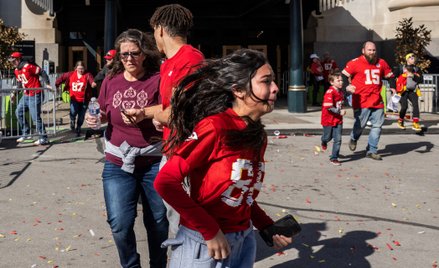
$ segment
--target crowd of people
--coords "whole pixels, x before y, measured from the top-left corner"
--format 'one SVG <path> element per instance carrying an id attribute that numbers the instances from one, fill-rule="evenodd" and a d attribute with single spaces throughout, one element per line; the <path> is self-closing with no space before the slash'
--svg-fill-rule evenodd
<path id="1" fill-rule="evenodd" d="M 73 71 L 62 74 L 54 83 L 70 93 L 70 129 L 80 137 L 84 119 L 89 128 L 97 128 L 99 123 L 105 123 L 105 162 L 102 173 L 107 219 L 114 238 L 122 267 L 141 267 L 134 228 L 138 202 L 142 204 L 143 222 L 148 235 L 149 267 L 189 267 L 203 263 L 203 267 L 252 267 L 256 257 L 256 242 L 253 228 L 264 230 L 276 224 L 259 205 L 256 200 L 265 177 L 264 155 L 267 144 L 267 136 L 260 118 L 273 110 L 278 91 L 273 70 L 264 54 L 256 50 L 240 49 L 219 59 L 205 59 L 202 52 L 188 44 L 187 37 L 193 23 L 192 12 L 178 3 L 158 7 L 149 21 L 154 34 L 148 34 L 136 29 L 128 29 L 117 37 L 113 48 L 104 57 L 107 63 L 95 78 L 86 70 L 83 62 L 78 60 Z M 389 80 L 391 93 L 401 95 L 398 125 L 403 130 L 408 100 L 413 104 L 413 129 L 420 132 L 418 98 L 422 76 L 413 53 L 406 54 L 406 63 L 400 74 L 394 74 L 386 61 L 378 57 L 375 43 L 368 41 L 363 44 L 360 56 L 349 61 L 341 70 L 327 51 L 321 61 L 316 52 L 310 55 L 311 63 L 308 68 L 312 85 L 312 104 L 321 106 L 322 150 L 327 150 L 328 144 L 333 139 L 333 145 L 329 160 L 334 165 L 340 166 L 339 156 L 347 95 L 351 95 L 353 112 L 355 120 L 349 142 L 349 150 L 354 151 L 366 125 L 371 122 L 365 156 L 374 160 L 383 160 L 377 151 L 384 119 L 384 104 L 381 96 L 382 80 Z M 38 65 L 22 60 L 22 54 L 14 51 L 9 58 L 15 68 L 17 87 L 33 89 L 24 91 L 18 103 L 16 115 L 19 120 L 21 136 L 16 142 L 23 142 L 30 132 L 23 112 L 29 110 L 41 137 L 34 144 L 43 145 L 49 143 L 41 117 L 41 76 L 49 89 L 48 77 Z M 294 242 L 292 237 L 277 233 L 272 236 L 274 249 L 280 249 Z M 100 109 L 99 117 L 87 113 L 87 106 L 91 97 L 97 97 Z M 320 105 L 318 95 L 323 86 L 323 97 Z M 168 264 L 167 247 L 171 247 L 171 257 Z"/>

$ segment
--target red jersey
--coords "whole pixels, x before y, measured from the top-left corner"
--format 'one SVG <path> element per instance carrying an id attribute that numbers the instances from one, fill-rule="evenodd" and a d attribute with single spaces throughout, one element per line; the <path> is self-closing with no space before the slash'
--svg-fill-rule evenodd
<path id="1" fill-rule="evenodd" d="M 55 85 L 58 87 L 61 83 L 66 82 L 64 90 L 69 91 L 71 99 L 79 102 L 83 102 L 88 101 L 91 97 L 91 85 L 94 81 L 93 76 L 89 73 L 85 73 L 79 78 L 76 70 L 71 72 L 65 73 L 59 77 L 56 81 Z"/>
<path id="2" fill-rule="evenodd" d="M 108 121 L 108 125 L 105 134 L 106 139 L 116 146 L 120 146 L 125 140 L 130 146 L 142 148 L 150 145 L 150 141 L 160 137 L 161 133 L 156 130 L 150 118 L 137 123 L 138 127 L 125 124 L 121 115 L 121 109 L 140 108 L 157 105 L 159 104 L 159 96 L 158 87 L 160 78 L 159 74 L 147 75 L 136 81 L 127 81 L 124 77 L 123 73 L 119 73 L 112 78 L 106 77 L 103 81 L 98 99 L 101 111 L 105 113 Z M 122 166 L 122 160 L 114 155 L 107 153 L 105 158 L 117 165 Z M 136 167 L 141 166 L 145 166 L 149 163 L 146 160 L 151 158 L 146 157 L 137 157 L 135 163 Z"/>
<path id="3" fill-rule="evenodd" d="M 323 68 L 320 62 L 321 61 L 314 62 L 314 60 L 311 64 L 310 69 L 311 73 L 315 76 L 319 76 L 323 75 Z"/>
<path id="4" fill-rule="evenodd" d="M 356 87 L 355 91 L 352 95 L 352 106 L 354 109 L 363 108 L 384 108 L 383 100 L 380 94 L 382 86 L 382 78 L 388 78 L 393 76 L 392 71 L 388 64 L 382 59 L 378 59 L 377 64 L 372 64 L 367 61 L 364 55 L 363 55 L 348 62 L 343 72 L 349 76 L 350 76 L 352 85 Z"/>
<path id="5" fill-rule="evenodd" d="M 337 69 L 338 67 L 335 61 L 336 60 L 330 59 L 326 60 L 325 59 L 322 63 L 323 71 L 323 75 L 325 79 L 325 81 L 328 81 L 328 76 L 331 71 Z"/>
<path id="6" fill-rule="evenodd" d="M 160 74 L 161 78 L 160 85 L 160 93 L 162 101 L 163 110 L 170 106 L 172 95 L 179 82 L 186 76 L 196 70 L 204 59 L 204 57 L 201 52 L 190 45 L 187 44 L 182 46 L 174 56 L 164 61 L 160 68 Z M 166 140 L 169 136 L 170 132 L 169 128 L 165 127 L 163 131 L 163 139 Z"/>
<path id="7" fill-rule="evenodd" d="M 40 67 L 34 64 L 28 63 L 24 63 L 23 67 L 19 68 L 16 68 L 14 71 L 17 81 L 18 81 L 22 84 L 23 88 L 41 88 L 42 86 L 40 82 L 39 78 L 41 71 L 42 71 Z M 41 92 L 41 90 L 26 90 L 25 89 L 24 94 L 28 96 L 33 96 Z"/>
<path id="8" fill-rule="evenodd" d="M 245 150 L 232 148 L 225 144 L 225 138 L 228 131 L 233 130 L 243 130 L 247 125 L 231 108 L 222 113 L 210 116 L 200 121 L 196 126 L 191 136 L 176 150 L 174 154 L 160 171 L 155 181 L 155 187 L 158 192 L 181 216 L 180 223 L 188 228 L 199 231 L 206 240 L 212 239 L 220 229 L 225 233 L 236 232 L 246 230 L 252 222 L 256 228 L 262 229 L 273 223 L 270 217 L 260 208 L 255 200 L 261 188 L 265 173 L 265 166 L 263 156 L 266 147 L 266 143 L 260 152 L 250 149 Z M 190 197 L 181 187 L 181 183 L 186 176 L 190 177 L 191 189 Z"/>
<path id="9" fill-rule="evenodd" d="M 339 109 L 342 109 L 342 105 L 344 100 L 344 95 L 342 91 L 332 86 L 330 86 L 324 95 L 323 98 L 321 121 L 322 126 L 335 126 L 343 123 L 343 117 L 341 114 L 337 114 L 327 110 L 332 107 Z"/>

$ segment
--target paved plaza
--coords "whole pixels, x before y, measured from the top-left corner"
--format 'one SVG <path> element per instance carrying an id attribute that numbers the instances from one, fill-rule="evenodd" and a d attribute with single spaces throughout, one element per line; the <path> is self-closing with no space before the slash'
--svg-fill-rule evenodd
<path id="1" fill-rule="evenodd" d="M 429 114 L 428 129 L 422 137 L 409 130 L 396 132 L 393 121 L 387 122 L 380 144 L 379 152 L 383 157 L 383 162 L 365 158 L 366 135 L 359 140 L 356 152 L 350 152 L 347 146 L 349 137 L 344 134 L 341 155 L 342 166 L 334 166 L 328 161 L 332 142 L 325 153 L 320 150 L 320 143 L 318 113 L 291 114 L 279 109 L 265 119 L 269 135 L 277 128 L 288 137 L 280 140 L 270 135 L 266 158 L 266 181 L 258 201 L 275 220 L 288 213 L 294 214 L 304 228 L 290 248 L 278 253 L 266 247 L 258 236 L 257 268 L 280 267 L 436 267 L 439 260 L 438 242 L 439 232 L 439 149 L 439 136 L 434 133 L 437 128 L 437 117 Z M 10 141 L 3 141 L 0 146 L 0 248 L 2 268 L 17 267 L 119 267 L 117 252 L 106 218 L 102 188 L 101 175 L 103 164 L 103 155 L 97 151 L 97 141 L 77 139 L 70 133 L 60 132 L 51 145 L 36 147 L 29 144 L 17 145 Z M 136 223 L 138 250 L 142 257 L 143 267 L 148 267 L 147 261 L 146 234 L 142 227 L 142 217 L 138 217 Z M 345 129 L 350 131 L 352 119 L 346 117 Z"/>

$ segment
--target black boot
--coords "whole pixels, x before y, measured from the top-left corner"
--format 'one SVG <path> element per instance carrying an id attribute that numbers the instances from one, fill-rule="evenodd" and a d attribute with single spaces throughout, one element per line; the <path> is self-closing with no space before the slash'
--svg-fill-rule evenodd
<path id="1" fill-rule="evenodd" d="M 75 122 L 74 121 L 70 121 L 70 126 L 71 132 L 75 132 Z"/>

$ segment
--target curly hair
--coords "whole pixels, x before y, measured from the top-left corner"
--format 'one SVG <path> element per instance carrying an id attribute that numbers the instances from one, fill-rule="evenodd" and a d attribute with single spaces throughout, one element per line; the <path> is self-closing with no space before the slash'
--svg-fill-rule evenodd
<path id="1" fill-rule="evenodd" d="M 171 4 L 169 5 L 165 5 L 157 8 L 150 20 L 150 24 L 153 29 L 157 26 L 161 26 L 166 29 L 166 30 L 171 37 L 179 36 L 182 37 L 187 37 L 190 29 L 193 25 L 193 16 L 190 10 L 178 4 Z"/>
<path id="2" fill-rule="evenodd" d="M 155 42 L 151 34 L 147 34 L 137 29 L 128 29 L 120 34 L 116 39 L 115 43 L 115 47 L 117 54 L 114 60 L 113 66 L 109 72 L 110 79 L 116 75 L 124 71 L 124 67 L 119 54 L 120 52 L 120 48 L 122 43 L 129 42 L 136 44 L 139 48 L 141 52 L 145 55 L 145 59 L 142 66 L 145 70 L 145 74 L 150 75 L 158 72 L 160 68 L 160 64 L 161 56 L 155 44 Z"/>
<path id="3" fill-rule="evenodd" d="M 185 77 L 178 86 L 173 96 L 171 103 L 172 107 L 169 126 L 171 130 L 170 139 L 168 140 L 165 153 L 172 154 L 174 150 L 191 135 L 196 124 L 206 117 L 223 112 L 234 104 L 235 98 L 232 90 L 244 91 L 253 97 L 258 101 L 269 104 L 264 100 L 257 98 L 253 92 L 251 82 L 258 69 L 268 62 L 265 55 L 259 51 L 247 49 L 241 49 L 221 59 L 216 59 L 206 60 L 202 66 L 194 73 Z M 247 125 L 246 129 L 238 131 L 229 131 L 226 137 L 226 144 L 229 146 L 235 146 L 260 149 L 266 138 L 266 134 L 263 126 L 260 120 L 254 121 L 248 116 L 241 117 L 246 121 Z"/>

